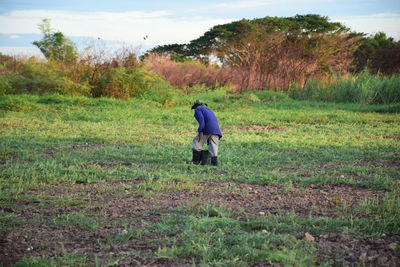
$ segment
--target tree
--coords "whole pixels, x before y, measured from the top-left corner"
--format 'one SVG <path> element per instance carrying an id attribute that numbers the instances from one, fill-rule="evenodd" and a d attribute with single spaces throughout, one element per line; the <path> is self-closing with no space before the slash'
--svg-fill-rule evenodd
<path id="1" fill-rule="evenodd" d="M 355 63 L 357 71 L 361 71 L 367 67 L 372 73 L 381 72 L 385 74 L 400 73 L 400 41 L 395 42 L 393 38 L 389 37 L 388 38 L 384 32 L 378 32 L 372 36 L 364 38 L 360 40 L 361 45 L 359 47 L 355 52 Z"/>
<path id="2" fill-rule="evenodd" d="M 42 22 L 38 26 L 44 36 L 40 41 L 36 41 L 31 43 L 38 47 L 45 57 L 49 60 L 54 60 L 69 63 L 75 62 L 77 58 L 77 50 L 75 45 L 69 38 L 65 37 L 63 33 L 58 31 L 54 31 L 50 26 L 50 19 L 43 19 Z"/>
<path id="3" fill-rule="evenodd" d="M 358 36 L 349 36 L 349 29 L 337 22 L 330 22 L 328 18 L 313 14 L 297 15 L 293 17 L 268 17 L 250 20 L 244 19 L 221 25 L 215 26 L 198 38 L 185 45 L 179 46 L 179 53 L 184 55 L 207 63 L 207 59 L 212 55 L 217 57 L 224 67 L 232 68 L 240 77 L 242 90 L 250 88 L 260 90 L 265 89 L 288 88 L 293 81 L 303 86 L 309 77 L 329 75 L 333 72 L 345 72 L 351 70 L 352 56 L 353 52 L 357 47 Z M 155 52 L 160 51 L 172 54 L 178 52 L 175 46 L 166 45 L 157 48 Z"/>

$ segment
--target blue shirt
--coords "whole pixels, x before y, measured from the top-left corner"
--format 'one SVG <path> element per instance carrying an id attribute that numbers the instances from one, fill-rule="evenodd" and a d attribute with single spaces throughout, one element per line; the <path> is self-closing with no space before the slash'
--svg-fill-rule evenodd
<path id="1" fill-rule="evenodd" d="M 219 127 L 218 121 L 214 113 L 209 109 L 203 106 L 199 106 L 195 110 L 194 116 L 198 122 L 199 126 L 197 131 L 204 134 L 205 135 L 218 135 L 221 139 L 222 135 L 222 134 Z"/>

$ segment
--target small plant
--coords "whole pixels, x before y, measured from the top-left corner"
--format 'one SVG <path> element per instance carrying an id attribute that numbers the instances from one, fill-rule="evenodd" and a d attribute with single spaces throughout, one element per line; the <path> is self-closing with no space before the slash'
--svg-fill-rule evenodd
<path id="1" fill-rule="evenodd" d="M 91 219 L 80 213 L 75 213 L 77 214 L 67 214 L 59 215 L 53 219 L 53 223 L 56 225 L 61 225 L 59 226 L 66 225 L 73 225 L 77 226 L 83 230 L 90 230 L 92 231 L 97 229 L 98 228 L 98 224 L 97 224 Z"/>
<path id="2" fill-rule="evenodd" d="M 181 217 L 182 216 L 167 219 L 161 229 L 168 232 L 168 226 L 175 228 L 178 223 L 180 231 L 178 231 L 175 244 L 170 247 L 163 247 L 158 250 L 158 254 L 162 256 L 182 258 L 190 258 L 197 262 L 207 265 L 217 264 L 232 265 L 244 265 L 247 263 L 280 263 L 286 265 L 308 266 L 313 265 L 314 260 L 311 254 L 312 248 L 302 241 L 297 240 L 294 236 L 283 234 L 277 234 L 258 232 L 250 232 L 246 231 L 241 222 L 237 220 L 225 217 L 219 217 L 209 216 L 210 212 L 204 217 L 191 216 Z M 208 211 L 220 209 L 208 207 Z"/>
<path id="3" fill-rule="evenodd" d="M 371 217 L 375 220 L 371 220 L 372 227 L 384 233 L 400 234 L 400 196 L 398 191 L 386 193 L 383 199 L 374 198 L 366 200 L 354 209 L 354 213 L 359 214 L 366 215 Z"/>

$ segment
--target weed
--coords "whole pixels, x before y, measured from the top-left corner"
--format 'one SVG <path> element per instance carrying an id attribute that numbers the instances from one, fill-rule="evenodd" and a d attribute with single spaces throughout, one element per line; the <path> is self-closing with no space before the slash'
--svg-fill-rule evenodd
<path id="1" fill-rule="evenodd" d="M 64 214 L 56 216 L 53 220 L 54 225 L 63 226 L 67 225 L 71 225 L 78 226 L 80 229 L 85 230 L 93 231 L 99 228 L 98 224 L 94 222 L 94 221 L 83 214 L 81 213 L 75 213 L 73 214 Z"/>
<path id="2" fill-rule="evenodd" d="M 212 216 L 215 210 L 221 210 L 217 207 L 202 207 L 209 212 L 195 216 L 191 215 L 187 216 L 173 216 L 168 218 L 162 223 L 155 226 L 155 229 L 169 235 L 175 234 L 176 241 L 172 246 L 160 248 L 158 254 L 165 257 L 191 258 L 198 262 L 208 265 L 212 264 L 225 265 L 242 265 L 249 262 L 258 263 L 280 263 L 286 265 L 293 265 L 302 266 L 313 265 L 314 259 L 311 255 L 312 248 L 302 241 L 297 240 L 294 236 L 287 234 L 278 234 L 249 231 L 246 231 L 245 224 L 237 220 L 226 217 L 220 217 Z"/>
<path id="3" fill-rule="evenodd" d="M 366 200 L 355 208 L 354 211 L 357 215 L 367 215 L 373 219 L 369 221 L 370 225 L 368 228 L 373 228 L 378 229 L 379 232 L 383 233 L 400 234 L 400 213 L 399 209 L 400 203 L 400 196 L 398 191 L 393 191 L 395 192 L 386 193 L 383 199 L 375 198 Z"/>

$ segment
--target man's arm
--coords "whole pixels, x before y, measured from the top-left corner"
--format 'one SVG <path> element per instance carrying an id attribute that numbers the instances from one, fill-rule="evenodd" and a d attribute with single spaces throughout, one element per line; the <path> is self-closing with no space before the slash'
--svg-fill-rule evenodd
<path id="1" fill-rule="evenodd" d="M 196 109 L 195 112 L 194 116 L 198 122 L 199 126 L 197 131 L 198 131 L 199 135 L 201 133 L 202 135 L 205 126 L 204 117 L 202 113 L 199 109 Z"/>

